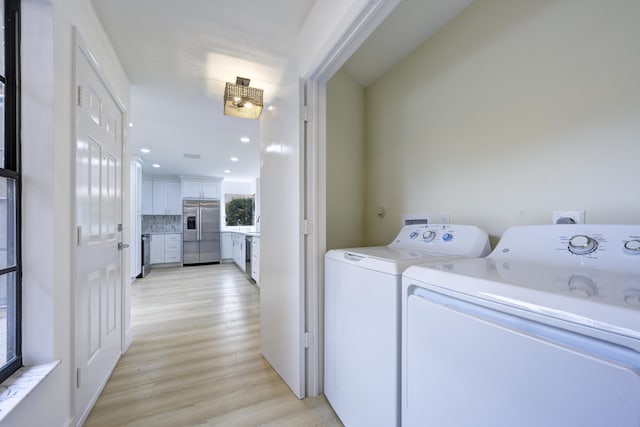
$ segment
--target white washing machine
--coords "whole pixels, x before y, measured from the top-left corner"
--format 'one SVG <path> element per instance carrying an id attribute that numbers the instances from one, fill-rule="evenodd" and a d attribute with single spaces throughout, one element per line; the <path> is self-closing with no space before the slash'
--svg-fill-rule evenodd
<path id="1" fill-rule="evenodd" d="M 408 266 L 429 260 L 484 256 L 491 252 L 487 233 L 475 226 L 463 225 L 432 225 L 406 225 L 389 246 L 341 249 L 328 251 L 325 257 L 325 313 L 324 392 L 331 405 L 344 424 L 349 427 L 398 426 L 400 414 L 400 373 L 399 352 L 400 340 L 401 274 Z"/>
<path id="2" fill-rule="evenodd" d="M 407 269 L 403 275 L 402 340 L 402 426 L 495 427 L 567 427 L 640 427 L 640 225 L 551 225 L 513 227 L 506 232 L 490 256 L 482 259 L 430 263 Z"/>

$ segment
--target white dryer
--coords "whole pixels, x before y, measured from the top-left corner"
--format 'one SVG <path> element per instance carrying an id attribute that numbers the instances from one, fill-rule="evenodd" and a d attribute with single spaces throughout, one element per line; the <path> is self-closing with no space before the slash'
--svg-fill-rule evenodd
<path id="1" fill-rule="evenodd" d="M 324 392 L 332 407 L 345 425 L 351 427 L 398 426 L 400 419 L 400 369 L 399 354 L 400 340 L 401 274 L 408 266 L 430 260 L 485 256 L 491 251 L 487 233 L 477 227 L 466 225 L 406 225 L 389 246 L 340 249 L 326 252 L 325 264 Z"/>
<path id="2" fill-rule="evenodd" d="M 407 269 L 403 275 L 402 340 L 402 426 L 495 427 L 565 427 L 640 426 L 640 225 L 551 225 L 513 227 L 508 229 L 490 256 L 482 259 L 435 262 Z"/>

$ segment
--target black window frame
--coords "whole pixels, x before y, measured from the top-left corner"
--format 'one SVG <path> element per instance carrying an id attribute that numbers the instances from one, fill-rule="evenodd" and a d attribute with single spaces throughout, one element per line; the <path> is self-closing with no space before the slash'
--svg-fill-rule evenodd
<path id="1" fill-rule="evenodd" d="M 15 224 L 14 233 L 15 245 L 13 249 L 15 257 L 15 265 L 0 269 L 0 275 L 9 274 L 14 274 L 15 286 L 11 289 L 7 288 L 7 295 L 11 293 L 15 303 L 14 311 L 7 311 L 7 339 L 13 339 L 14 353 L 13 358 L 0 367 L 0 383 L 6 379 L 22 366 L 22 285 L 21 226 L 21 168 L 20 131 L 21 127 L 20 74 L 20 0 L 4 0 L 4 62 L 5 66 L 4 75 L 0 74 L 0 80 L 5 86 L 4 112 L 5 116 L 4 137 L 4 167 L 0 167 L 0 177 L 7 178 L 14 180 L 15 184 L 12 196 L 15 204 Z"/>

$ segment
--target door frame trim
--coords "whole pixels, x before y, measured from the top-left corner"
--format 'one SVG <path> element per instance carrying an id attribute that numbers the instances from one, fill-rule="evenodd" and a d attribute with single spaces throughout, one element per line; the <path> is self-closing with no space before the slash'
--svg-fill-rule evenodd
<path id="1" fill-rule="evenodd" d="M 307 348 L 305 373 L 306 396 L 316 396 L 323 393 L 324 383 L 324 255 L 326 250 L 326 86 L 328 81 L 344 64 L 402 0 L 368 0 L 342 29 L 342 33 L 320 61 L 302 76 L 306 84 L 307 96 L 308 118 L 306 137 L 308 141 L 300 141 L 308 144 L 307 158 L 301 160 L 307 169 L 306 203 L 306 208 L 301 213 L 301 217 L 306 210 L 308 220 L 312 227 L 307 240 L 307 246 L 301 255 L 307 272 L 306 277 L 302 284 L 305 298 L 305 330 L 311 335 L 311 345 Z M 304 349 L 304 340 L 301 344 Z"/>

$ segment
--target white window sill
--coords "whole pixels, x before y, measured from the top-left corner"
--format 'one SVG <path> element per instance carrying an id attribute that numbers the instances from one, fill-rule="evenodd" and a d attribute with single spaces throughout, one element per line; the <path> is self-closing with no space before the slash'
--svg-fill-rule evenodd
<path id="1" fill-rule="evenodd" d="M 0 385 L 0 422 L 22 401 L 59 365 L 60 361 L 58 360 L 46 364 L 31 366 L 26 366 L 19 369 L 14 373 Z"/>

